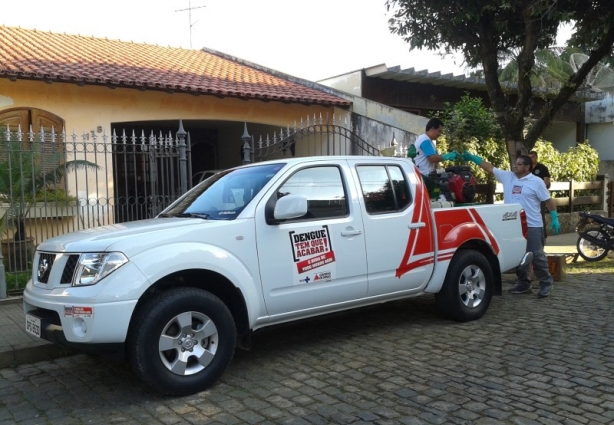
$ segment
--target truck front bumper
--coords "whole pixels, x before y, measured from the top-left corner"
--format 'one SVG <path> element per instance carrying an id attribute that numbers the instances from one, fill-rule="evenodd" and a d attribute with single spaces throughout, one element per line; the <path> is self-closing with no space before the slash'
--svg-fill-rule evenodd
<path id="1" fill-rule="evenodd" d="M 95 285 L 79 287 L 73 287 L 69 285 L 47 285 L 30 281 L 27 285 L 23 295 L 27 324 L 29 316 L 40 319 L 40 328 L 26 326 L 26 330 L 35 335 L 40 332 L 40 338 L 65 346 L 76 348 L 86 344 L 123 344 L 126 339 L 132 314 L 143 291 L 149 287 L 149 282 L 135 265 L 128 263 Z M 29 323 L 38 323 L 34 318 Z"/>

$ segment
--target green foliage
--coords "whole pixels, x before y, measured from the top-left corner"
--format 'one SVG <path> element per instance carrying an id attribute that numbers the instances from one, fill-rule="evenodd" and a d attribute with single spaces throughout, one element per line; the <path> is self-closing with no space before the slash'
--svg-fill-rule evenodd
<path id="1" fill-rule="evenodd" d="M 75 196 L 68 195 L 65 189 L 43 188 L 36 194 L 35 198 L 35 202 L 44 202 L 56 204 L 61 205 L 68 205 L 77 200 Z"/>
<path id="2" fill-rule="evenodd" d="M 546 48 L 554 43 L 559 22 L 563 20 L 560 4 L 553 6 L 548 2 L 536 2 L 500 0 L 475 0 L 471 1 L 461 0 L 386 0 L 386 7 L 394 13 L 388 24 L 392 33 L 402 36 L 409 44 L 411 49 L 442 50 L 447 53 L 458 51 L 462 53 L 467 64 L 473 68 L 481 64 L 483 51 L 479 47 L 487 44 L 495 55 L 506 52 L 514 48 L 522 48 L 527 29 L 525 25 L 525 19 L 535 20 L 540 30 L 535 35 L 535 43 L 537 47 Z"/>
<path id="3" fill-rule="evenodd" d="M 462 152 L 466 150 L 481 157 L 501 169 L 510 169 L 509 160 L 504 142 L 491 110 L 484 106 L 482 100 L 465 94 L 460 101 L 453 105 L 446 103 L 443 111 L 434 114 L 444 122 L 444 136 L 440 137 L 437 143 L 438 152 L 443 152 L 453 151 Z M 534 150 L 538 153 L 539 161 L 547 166 L 551 175 L 551 181 L 591 181 L 595 180 L 599 166 L 599 160 L 597 152 L 587 142 L 574 147 L 570 147 L 566 152 L 562 153 L 555 149 L 550 142 L 540 139 L 535 145 Z M 478 182 L 490 182 L 495 178 L 475 165 L 471 164 L 472 170 Z M 462 164 L 462 159 L 456 162 Z"/>
<path id="4" fill-rule="evenodd" d="M 532 87 L 538 87 L 546 89 L 560 89 L 565 82 L 574 74 L 570 61 L 570 57 L 572 53 L 582 53 L 580 49 L 567 46 L 563 48 L 552 47 L 535 51 L 535 64 L 530 75 L 530 79 Z M 519 51 L 516 51 L 510 54 L 511 58 L 503 68 L 499 71 L 499 81 L 504 82 L 518 83 L 518 62 L 517 62 Z"/>
<path id="5" fill-rule="evenodd" d="M 467 92 L 460 100 L 453 105 L 447 102 L 444 105 L 444 110 L 436 115 L 443 120 L 446 137 L 450 149 L 461 151 L 464 147 L 466 142 L 492 138 L 501 139 L 501 132 L 490 110 L 485 107 L 481 99 L 472 97 Z"/>
<path id="6" fill-rule="evenodd" d="M 539 140 L 535 145 L 534 149 L 538 154 L 538 161 L 544 164 L 548 167 L 551 177 L 550 181 L 576 181 L 583 182 L 596 180 L 599 164 L 599 160 L 597 152 L 586 142 L 570 148 L 565 152 L 560 152 L 553 147 L 551 143 L 547 141 Z M 598 190 L 576 190 L 573 196 L 592 196 L 599 195 Z M 552 197 L 570 197 L 569 191 L 552 191 Z M 574 211 L 592 209 L 595 205 L 578 205 L 574 207 Z M 569 206 L 558 206 L 558 212 L 570 212 Z"/>
<path id="7" fill-rule="evenodd" d="M 17 295 L 22 294 L 25 288 L 27 283 L 31 276 L 31 271 L 27 272 L 11 273 L 6 273 L 6 279 L 7 293 L 10 295 Z"/>
<path id="8" fill-rule="evenodd" d="M 535 145 L 534 149 L 538 155 L 538 161 L 546 165 L 551 175 L 551 181 L 595 181 L 599 166 L 599 160 L 597 151 L 586 142 L 570 148 L 565 152 L 562 153 L 555 149 L 549 141 L 539 140 Z"/>
<path id="9" fill-rule="evenodd" d="M 612 48 L 614 44 L 614 11 L 611 0 L 568 0 L 546 1 L 521 0 L 515 1 L 501 0 L 385 0 L 386 8 L 393 13 L 389 21 L 389 28 L 392 33 L 401 36 L 409 45 L 410 50 L 415 48 L 441 51 L 445 54 L 461 52 L 467 66 L 471 68 L 480 67 L 485 80 L 488 95 L 511 156 L 515 155 L 516 150 L 529 151 L 550 123 L 555 115 L 583 83 L 589 73 L 598 63 L 612 58 Z M 554 58 L 545 50 L 541 58 L 537 53 L 554 45 L 558 29 L 563 23 L 573 23 L 573 32 L 569 45 L 591 53 L 587 61 L 557 89 L 559 79 L 563 79 L 566 71 L 562 66 L 555 68 L 547 75 L 539 72 L 539 68 Z M 540 116 L 536 116 L 534 125 L 525 133 L 526 118 L 530 115 L 532 99 L 536 95 L 532 87 L 533 82 L 555 89 L 549 95 L 549 101 Z M 510 81 L 517 81 L 517 88 L 512 96 L 502 88 L 499 79 L 502 58 L 516 57 L 515 68 L 508 70 L 517 77 L 506 77 Z"/>
<path id="10" fill-rule="evenodd" d="M 446 103 L 443 110 L 435 115 L 444 122 L 444 135 L 439 139 L 437 144 L 439 152 L 456 151 L 460 153 L 466 150 L 478 155 L 499 168 L 509 169 L 509 162 L 505 145 L 502 140 L 501 132 L 493 116 L 492 111 L 484 106 L 482 100 L 465 94 L 460 101 L 453 105 Z M 471 164 L 472 170 L 478 181 L 493 181 L 494 177 L 488 174 L 475 164 Z M 459 165 L 463 160 L 458 160 Z"/>

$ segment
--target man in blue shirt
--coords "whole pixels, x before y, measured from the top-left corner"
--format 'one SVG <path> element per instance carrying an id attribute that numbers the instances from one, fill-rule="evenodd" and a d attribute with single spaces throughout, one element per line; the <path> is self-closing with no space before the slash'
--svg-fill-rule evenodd
<path id="1" fill-rule="evenodd" d="M 415 164 L 422 175 L 426 176 L 435 171 L 438 163 L 447 160 L 455 160 L 457 156 L 456 152 L 447 153 L 440 155 L 436 148 L 436 139 L 443 133 L 443 123 L 437 118 L 431 118 L 426 125 L 425 133 L 419 136 L 414 143 L 416 150 L 416 155 L 414 159 Z"/>

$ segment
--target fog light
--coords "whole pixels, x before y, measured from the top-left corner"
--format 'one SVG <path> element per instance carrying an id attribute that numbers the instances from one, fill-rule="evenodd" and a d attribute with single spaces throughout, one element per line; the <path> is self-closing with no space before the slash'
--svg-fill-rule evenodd
<path id="1" fill-rule="evenodd" d="M 74 334 L 78 337 L 83 338 L 87 332 L 87 325 L 85 321 L 81 318 L 77 318 L 73 320 L 72 325 L 72 329 Z"/>

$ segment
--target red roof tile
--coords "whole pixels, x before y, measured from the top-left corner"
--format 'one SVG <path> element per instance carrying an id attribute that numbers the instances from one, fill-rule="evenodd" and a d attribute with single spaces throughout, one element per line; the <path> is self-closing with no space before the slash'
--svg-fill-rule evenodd
<path id="1" fill-rule="evenodd" d="M 55 33 L 4 26 L 0 26 L 0 77 L 129 87 L 150 90 L 171 91 L 253 99 L 311 104 L 348 106 L 350 102 L 342 98 L 220 56 L 209 52 L 151 45 L 90 37 Z"/>

